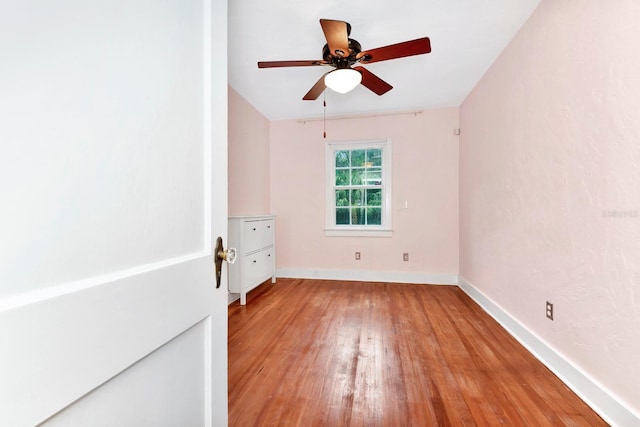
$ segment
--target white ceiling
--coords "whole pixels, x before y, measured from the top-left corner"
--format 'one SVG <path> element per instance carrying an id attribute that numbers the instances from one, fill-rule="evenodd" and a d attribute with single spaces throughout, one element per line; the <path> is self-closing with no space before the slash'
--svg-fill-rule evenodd
<path id="1" fill-rule="evenodd" d="M 323 116 L 322 95 L 316 101 L 303 101 L 302 97 L 329 68 L 320 66 L 284 68 L 257 69 L 257 61 L 322 59 L 322 48 L 326 42 L 319 22 L 320 18 L 343 20 L 352 24 L 351 36 L 366 50 L 427 36 L 431 39 L 432 50 L 430 54 L 392 60 L 366 65 L 367 69 L 394 86 L 386 95 L 378 96 L 361 85 L 344 96 L 326 89 L 327 116 L 403 111 L 459 106 L 478 81 L 539 4 L 541 0 L 408 0 L 404 1 L 362 0 L 230 0 L 229 5 L 229 84 L 264 115 L 271 120 L 310 118 Z"/>

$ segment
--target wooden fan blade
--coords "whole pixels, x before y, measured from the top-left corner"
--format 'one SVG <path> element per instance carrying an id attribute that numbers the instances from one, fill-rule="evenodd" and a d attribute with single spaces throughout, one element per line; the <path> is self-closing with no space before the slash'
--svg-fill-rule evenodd
<path id="1" fill-rule="evenodd" d="M 348 35 L 348 26 L 349 24 L 343 21 L 320 19 L 320 23 L 322 27 L 331 55 L 339 57 L 348 57 L 350 53 Z"/>
<path id="2" fill-rule="evenodd" d="M 378 95 L 382 95 L 394 88 L 386 82 L 375 75 L 363 67 L 357 66 L 352 68 L 361 73 L 362 77 L 361 84 L 369 89 Z"/>
<path id="3" fill-rule="evenodd" d="M 422 54 L 430 53 L 431 51 L 430 39 L 427 37 L 404 42 L 361 52 L 357 55 L 356 59 L 360 60 L 363 63 L 370 63 L 405 57 Z"/>
<path id="4" fill-rule="evenodd" d="M 258 62 L 258 68 L 265 68 L 288 67 L 311 66 L 325 65 L 329 65 L 326 61 L 322 60 L 297 60 L 295 61 L 262 61 Z"/>
<path id="5" fill-rule="evenodd" d="M 325 76 L 329 73 L 325 73 L 315 84 L 303 98 L 303 100 L 313 100 L 317 99 L 320 95 L 325 90 L 326 86 L 324 80 Z"/>

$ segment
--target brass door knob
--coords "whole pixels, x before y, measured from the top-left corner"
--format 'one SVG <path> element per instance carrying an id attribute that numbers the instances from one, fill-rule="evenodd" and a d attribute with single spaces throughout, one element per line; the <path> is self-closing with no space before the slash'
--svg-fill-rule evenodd
<path id="1" fill-rule="evenodd" d="M 216 279 L 216 288 L 220 288 L 222 261 L 224 260 L 231 264 L 235 263 L 237 256 L 237 252 L 235 248 L 224 249 L 221 237 L 218 236 L 215 251 L 215 257 Z"/>
<path id="2" fill-rule="evenodd" d="M 228 249 L 218 252 L 218 257 L 221 258 L 226 261 L 230 264 L 234 264 L 236 260 L 237 256 L 237 253 L 236 248 L 228 248 Z"/>

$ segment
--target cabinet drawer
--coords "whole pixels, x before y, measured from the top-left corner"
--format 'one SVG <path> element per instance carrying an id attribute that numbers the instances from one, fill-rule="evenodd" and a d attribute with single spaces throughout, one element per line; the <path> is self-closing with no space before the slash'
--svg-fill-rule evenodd
<path id="1" fill-rule="evenodd" d="M 249 253 L 257 250 L 262 248 L 263 235 L 263 231 L 261 227 L 262 221 L 257 220 L 255 221 L 247 221 L 243 223 L 243 253 Z"/>
<path id="2" fill-rule="evenodd" d="M 247 284 L 251 284 L 264 278 L 271 275 L 273 270 L 273 255 L 271 249 L 248 255 L 243 261 L 243 278 Z"/>
<path id="3" fill-rule="evenodd" d="M 262 247 L 266 247 L 274 245 L 274 231 L 275 223 L 273 219 L 270 219 L 261 221 L 261 225 L 263 233 L 262 234 Z"/>
<path id="4" fill-rule="evenodd" d="M 263 248 L 269 246 L 273 245 L 274 237 L 274 222 L 272 218 L 268 220 L 262 220 L 246 221 L 243 225 L 244 243 L 243 253 L 247 254 Z"/>
<path id="5" fill-rule="evenodd" d="M 269 271 L 269 273 L 273 273 L 275 269 L 275 249 L 273 246 L 266 249 L 262 252 L 264 259 L 264 261 Z"/>

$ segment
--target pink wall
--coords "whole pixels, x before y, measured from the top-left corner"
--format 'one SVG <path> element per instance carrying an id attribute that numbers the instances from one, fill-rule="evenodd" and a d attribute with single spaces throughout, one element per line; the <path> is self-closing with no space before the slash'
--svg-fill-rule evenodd
<path id="1" fill-rule="evenodd" d="M 269 121 L 233 89 L 229 86 L 228 151 L 228 189 L 229 215 L 252 215 L 269 213 L 269 125 Z"/>
<path id="2" fill-rule="evenodd" d="M 271 123 L 271 208 L 277 219 L 278 268 L 334 270 L 359 270 L 397 272 L 447 273 L 456 275 L 458 271 L 458 137 L 453 135 L 453 130 L 458 127 L 458 109 L 427 110 L 423 114 L 337 120 L 327 122 L 328 139 L 322 139 L 323 123 L 319 121 L 300 123 L 296 121 L 277 121 Z M 391 138 L 393 147 L 393 237 L 326 237 L 324 232 L 325 222 L 325 142 L 330 141 L 361 140 Z M 402 252 L 410 252 L 410 262 L 402 262 Z M 353 260 L 355 250 L 363 253 L 360 261 Z M 408 203 L 408 209 L 402 209 L 405 199 Z"/>
<path id="3" fill-rule="evenodd" d="M 460 144 L 460 275 L 599 383 L 626 402 L 629 407 L 640 413 L 640 166 L 640 6 L 637 0 L 618 0 L 614 2 L 543 0 L 539 8 L 464 102 L 460 110 L 462 133 Z M 555 321 L 545 319 L 545 300 L 555 303 Z"/>

